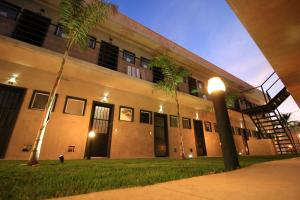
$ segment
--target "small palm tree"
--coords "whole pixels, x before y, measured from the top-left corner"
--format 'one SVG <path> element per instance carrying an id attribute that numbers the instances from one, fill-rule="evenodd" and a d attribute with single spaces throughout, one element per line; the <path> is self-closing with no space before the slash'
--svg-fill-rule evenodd
<path id="1" fill-rule="evenodd" d="M 66 47 L 63 55 L 61 64 L 58 72 L 45 109 L 43 115 L 41 123 L 28 161 L 28 165 L 34 165 L 38 163 L 40 151 L 41 147 L 47 124 L 48 124 L 52 108 L 54 104 L 55 98 L 56 93 L 62 77 L 65 63 L 68 57 L 69 52 L 73 44 L 78 44 L 82 49 L 86 49 L 88 46 L 88 35 L 91 30 L 99 23 L 104 22 L 112 14 L 117 13 L 117 7 L 114 5 L 104 0 L 61 0 L 59 5 L 60 23 L 62 24 L 63 30 L 67 38 Z"/>
<path id="2" fill-rule="evenodd" d="M 279 115 L 281 115 L 281 121 L 286 124 L 289 125 L 289 123 L 292 113 L 284 113 Z"/>
<path id="3" fill-rule="evenodd" d="M 189 76 L 189 71 L 183 68 L 177 66 L 175 62 L 169 57 L 166 55 L 161 55 L 154 57 L 149 64 L 150 68 L 156 67 L 161 69 L 164 79 L 154 84 L 154 88 L 157 89 L 161 90 L 165 92 L 175 98 L 176 104 L 177 105 L 178 127 L 180 138 L 181 151 L 181 155 L 182 159 L 186 158 L 184 150 L 183 140 L 183 136 L 181 131 L 180 114 L 180 110 L 178 96 L 177 88 L 179 84 L 183 82 L 184 78 Z"/>

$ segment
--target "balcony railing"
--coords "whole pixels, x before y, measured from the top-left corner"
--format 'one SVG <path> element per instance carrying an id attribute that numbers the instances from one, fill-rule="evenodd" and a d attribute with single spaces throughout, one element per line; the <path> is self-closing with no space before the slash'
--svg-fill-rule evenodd
<path id="1" fill-rule="evenodd" d="M 62 53 L 64 52 L 66 45 L 66 40 L 60 26 L 56 24 L 52 24 L 50 19 L 25 9 L 16 14 L 15 18 L 0 15 L 0 34 L 38 46 L 57 52 Z M 145 58 L 143 59 L 136 57 L 134 63 L 130 62 L 125 58 L 123 56 L 123 50 L 120 50 L 119 47 L 113 45 L 112 42 L 106 42 L 98 38 L 90 36 L 89 43 L 89 48 L 83 51 L 76 45 L 73 46 L 69 53 L 70 56 L 104 67 L 124 73 L 136 78 L 142 79 L 151 82 L 155 82 L 163 78 L 161 72 L 154 70 L 150 70 L 145 64 Z M 188 80 L 179 86 L 178 90 L 185 93 L 191 93 L 188 82 Z M 191 94 L 191 95 L 206 99 L 206 95 L 198 94 Z"/>

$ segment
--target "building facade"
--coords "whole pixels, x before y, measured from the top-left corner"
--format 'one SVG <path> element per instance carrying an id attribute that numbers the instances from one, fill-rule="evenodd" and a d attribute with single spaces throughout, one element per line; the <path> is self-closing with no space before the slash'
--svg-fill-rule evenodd
<path id="1" fill-rule="evenodd" d="M 92 157 L 127 158 L 179 157 L 180 147 L 179 129 L 177 128 L 178 120 L 183 123 L 182 133 L 185 153 L 191 157 L 204 156 L 222 156 L 215 118 L 212 108 L 212 104 L 206 92 L 206 83 L 211 76 L 221 76 L 226 85 L 228 93 L 244 90 L 251 86 L 187 50 L 121 14 L 117 14 L 91 32 L 89 40 L 89 48 L 83 52 L 77 46 L 73 47 L 66 64 L 62 81 L 59 87 L 50 121 L 47 127 L 41 151 L 41 159 L 56 159 L 60 154 L 64 154 L 66 159 L 81 159 L 88 155 Z M 27 159 L 39 127 L 43 111 L 60 65 L 65 45 L 64 33 L 59 23 L 58 9 L 58 1 L 43 0 L 35 1 L 8 0 L 0 2 L 0 98 L 1 158 L 10 159 Z M 162 92 L 153 90 L 153 83 L 162 79 L 161 71 L 157 69 L 149 70 L 148 63 L 154 55 L 167 52 L 179 65 L 188 69 L 192 74 L 179 87 L 179 99 L 182 118 L 176 117 L 176 105 L 173 99 Z M 234 109 L 228 109 L 237 150 L 241 155 L 245 155 L 248 148 L 250 155 L 272 155 L 276 154 L 272 140 L 262 137 L 256 130 L 255 126 L 246 114 L 243 121 L 243 115 Z M 245 97 L 256 104 L 263 102 L 260 92 L 256 91 Z M 95 138 L 88 138 L 88 132 L 95 131 Z"/>

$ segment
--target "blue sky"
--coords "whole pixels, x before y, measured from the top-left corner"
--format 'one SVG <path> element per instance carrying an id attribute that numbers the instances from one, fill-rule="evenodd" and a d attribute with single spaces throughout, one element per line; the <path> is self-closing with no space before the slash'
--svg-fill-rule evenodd
<path id="1" fill-rule="evenodd" d="M 273 70 L 246 30 L 235 15 L 225 0 L 127 0 L 112 0 L 112 2 L 118 5 L 120 12 L 158 33 L 173 41 L 205 59 L 254 86 L 260 85 Z M 283 112 L 295 112 L 292 117 L 300 121 L 300 115 L 299 108 L 291 97 L 279 108 Z"/>

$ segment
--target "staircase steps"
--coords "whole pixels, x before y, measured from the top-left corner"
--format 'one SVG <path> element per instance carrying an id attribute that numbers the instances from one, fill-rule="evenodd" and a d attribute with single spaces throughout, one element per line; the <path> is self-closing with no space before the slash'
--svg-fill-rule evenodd
<path id="1" fill-rule="evenodd" d="M 277 109 L 279 105 L 288 98 L 290 94 L 284 86 L 271 100 L 269 95 L 267 95 L 270 101 L 263 105 L 244 109 L 243 112 L 249 115 L 252 120 L 258 129 L 262 134 L 264 138 L 272 138 L 275 148 L 279 154 L 289 154 L 293 153 L 300 152 L 300 144 L 295 142 L 287 124 L 283 121 L 280 114 Z"/>

